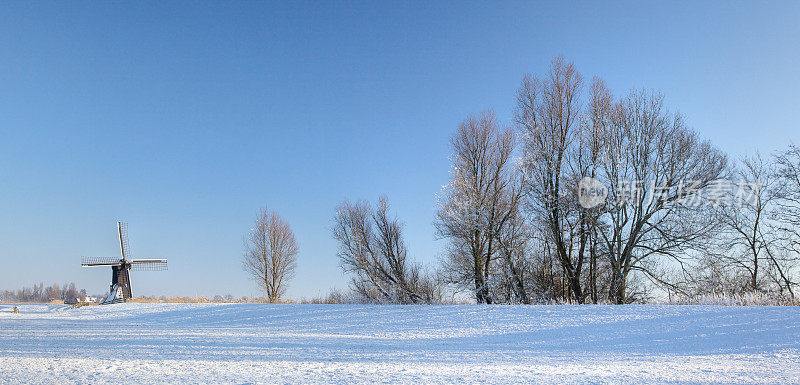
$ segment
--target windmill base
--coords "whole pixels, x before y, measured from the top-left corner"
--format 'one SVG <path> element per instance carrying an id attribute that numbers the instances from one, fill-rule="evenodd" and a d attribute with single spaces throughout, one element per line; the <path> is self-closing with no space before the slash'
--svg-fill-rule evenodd
<path id="1" fill-rule="evenodd" d="M 124 292 L 121 287 L 117 284 L 113 284 L 107 297 L 103 300 L 102 304 L 125 303 Z"/>

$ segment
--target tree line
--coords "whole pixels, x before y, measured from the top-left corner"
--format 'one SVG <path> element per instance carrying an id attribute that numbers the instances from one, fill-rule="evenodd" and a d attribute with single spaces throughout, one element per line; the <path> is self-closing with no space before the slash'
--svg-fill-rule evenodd
<path id="1" fill-rule="evenodd" d="M 644 90 L 615 95 L 598 76 L 587 82 L 572 63 L 557 56 L 544 76 L 525 75 L 516 93 L 513 121 L 504 125 L 490 109 L 468 116 L 458 125 L 451 138 L 451 178 L 440 194 L 434 222 L 438 239 L 447 240 L 447 251 L 436 268 L 428 271 L 410 257 L 403 238 L 403 222 L 390 213 L 388 199 L 381 196 L 376 203 L 343 201 L 336 209 L 331 232 L 338 245 L 337 255 L 343 270 L 351 275 L 351 298 L 374 303 L 439 303 L 451 291 L 465 293 L 479 303 L 642 303 L 659 296 L 686 301 L 703 296 L 759 295 L 795 302 L 800 243 L 800 147 L 792 145 L 777 153 L 732 159 L 688 126 L 683 115 L 669 110 L 661 93 Z M 281 297 L 296 265 L 297 245 L 287 221 L 264 208 L 248 238 L 243 266 L 263 287 L 272 301 Z"/>
<path id="2" fill-rule="evenodd" d="M 55 283 L 46 287 L 43 282 L 30 287 L 26 287 L 16 290 L 5 290 L 0 292 L 0 302 L 17 302 L 46 303 L 54 301 L 62 301 L 68 303 L 72 303 L 85 300 L 87 294 L 85 289 L 78 290 L 74 282 L 61 285 Z"/>

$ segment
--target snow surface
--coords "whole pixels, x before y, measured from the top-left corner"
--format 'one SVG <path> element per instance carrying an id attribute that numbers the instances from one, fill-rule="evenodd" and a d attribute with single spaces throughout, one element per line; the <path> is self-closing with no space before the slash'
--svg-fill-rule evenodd
<path id="1" fill-rule="evenodd" d="M 0 304 L 0 383 L 323 383 L 500 383 L 517 382 L 560 383 L 800 383 L 800 307 L 629 306 L 389 306 L 226 304 L 123 304 L 77 308 L 49 305 L 19 305 L 20 314 L 12 314 L 10 305 Z"/>

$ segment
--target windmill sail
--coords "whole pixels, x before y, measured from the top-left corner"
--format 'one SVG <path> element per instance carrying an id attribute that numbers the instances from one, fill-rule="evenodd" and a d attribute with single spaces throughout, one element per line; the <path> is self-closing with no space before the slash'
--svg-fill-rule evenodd
<path id="1" fill-rule="evenodd" d="M 122 257 L 122 261 L 126 260 L 129 255 L 128 251 L 129 251 L 127 227 L 127 223 L 123 222 L 118 222 L 118 229 L 120 245 Z"/>
<path id="2" fill-rule="evenodd" d="M 121 263 L 118 258 L 110 257 L 81 257 L 81 266 L 110 266 L 122 264 Z"/>
<path id="3" fill-rule="evenodd" d="M 129 261 L 132 266 L 131 270 L 140 271 L 162 271 L 167 270 L 167 259 L 138 259 Z"/>

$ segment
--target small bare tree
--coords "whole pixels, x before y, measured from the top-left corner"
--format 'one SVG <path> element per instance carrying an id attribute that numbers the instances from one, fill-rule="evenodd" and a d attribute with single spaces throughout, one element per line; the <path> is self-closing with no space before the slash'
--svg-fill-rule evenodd
<path id="1" fill-rule="evenodd" d="M 298 246 L 293 233 L 288 222 L 277 213 L 264 207 L 258 215 L 254 226 L 245 240 L 246 245 L 243 260 L 243 268 L 266 292 L 267 297 L 270 302 L 277 302 L 287 289 L 288 281 L 293 278 L 296 265 L 296 257 L 298 253 Z"/>
<path id="2" fill-rule="evenodd" d="M 775 238 L 770 230 L 772 224 L 770 220 L 777 198 L 776 181 L 773 168 L 758 155 L 752 157 L 742 158 L 734 174 L 737 180 L 737 191 L 729 191 L 730 198 L 717 207 L 717 215 L 723 223 L 722 231 L 718 234 L 717 241 L 722 243 L 721 251 L 717 256 L 724 265 L 736 270 L 746 272 L 748 279 L 748 289 L 752 291 L 764 290 L 767 277 L 767 265 L 769 264 Z"/>
<path id="3" fill-rule="evenodd" d="M 777 250 L 769 256 L 776 266 L 774 275 L 782 290 L 787 290 L 794 299 L 794 289 L 800 281 L 797 277 L 793 277 L 792 271 L 800 262 L 800 146 L 790 145 L 788 149 L 775 156 L 776 170 L 778 181 L 778 209 L 775 217 L 779 240 Z"/>
<path id="4" fill-rule="evenodd" d="M 757 155 L 743 158 L 733 172 L 736 181 L 727 192 L 728 198 L 714 209 L 714 213 L 723 225 L 713 241 L 713 246 L 705 258 L 701 259 L 691 283 L 694 287 L 693 294 L 742 294 L 748 292 L 777 294 L 785 298 L 794 298 L 794 288 L 797 284 L 793 271 L 798 262 L 796 217 L 798 208 L 794 203 L 798 196 L 797 175 L 792 176 L 794 170 L 800 170 L 800 155 L 792 162 L 792 148 L 777 155 L 773 164 Z"/>
<path id="5" fill-rule="evenodd" d="M 355 273 L 351 286 L 358 295 L 367 300 L 382 303 L 433 303 L 441 300 L 441 294 L 437 285 L 424 274 L 420 266 L 407 260 L 407 251 L 403 238 L 403 226 L 397 218 L 391 218 L 388 212 L 388 203 L 386 197 L 381 197 L 375 209 L 366 201 L 351 203 L 346 201 L 338 206 L 332 231 L 333 236 L 339 243 L 338 256 L 345 271 Z"/>
<path id="6" fill-rule="evenodd" d="M 783 224 L 783 229 L 787 234 L 789 241 L 789 247 L 796 253 L 800 253 L 800 146 L 794 145 L 790 145 L 788 149 L 780 153 L 776 156 L 777 172 L 780 182 L 781 193 L 779 201 L 782 213 L 780 217 Z"/>

